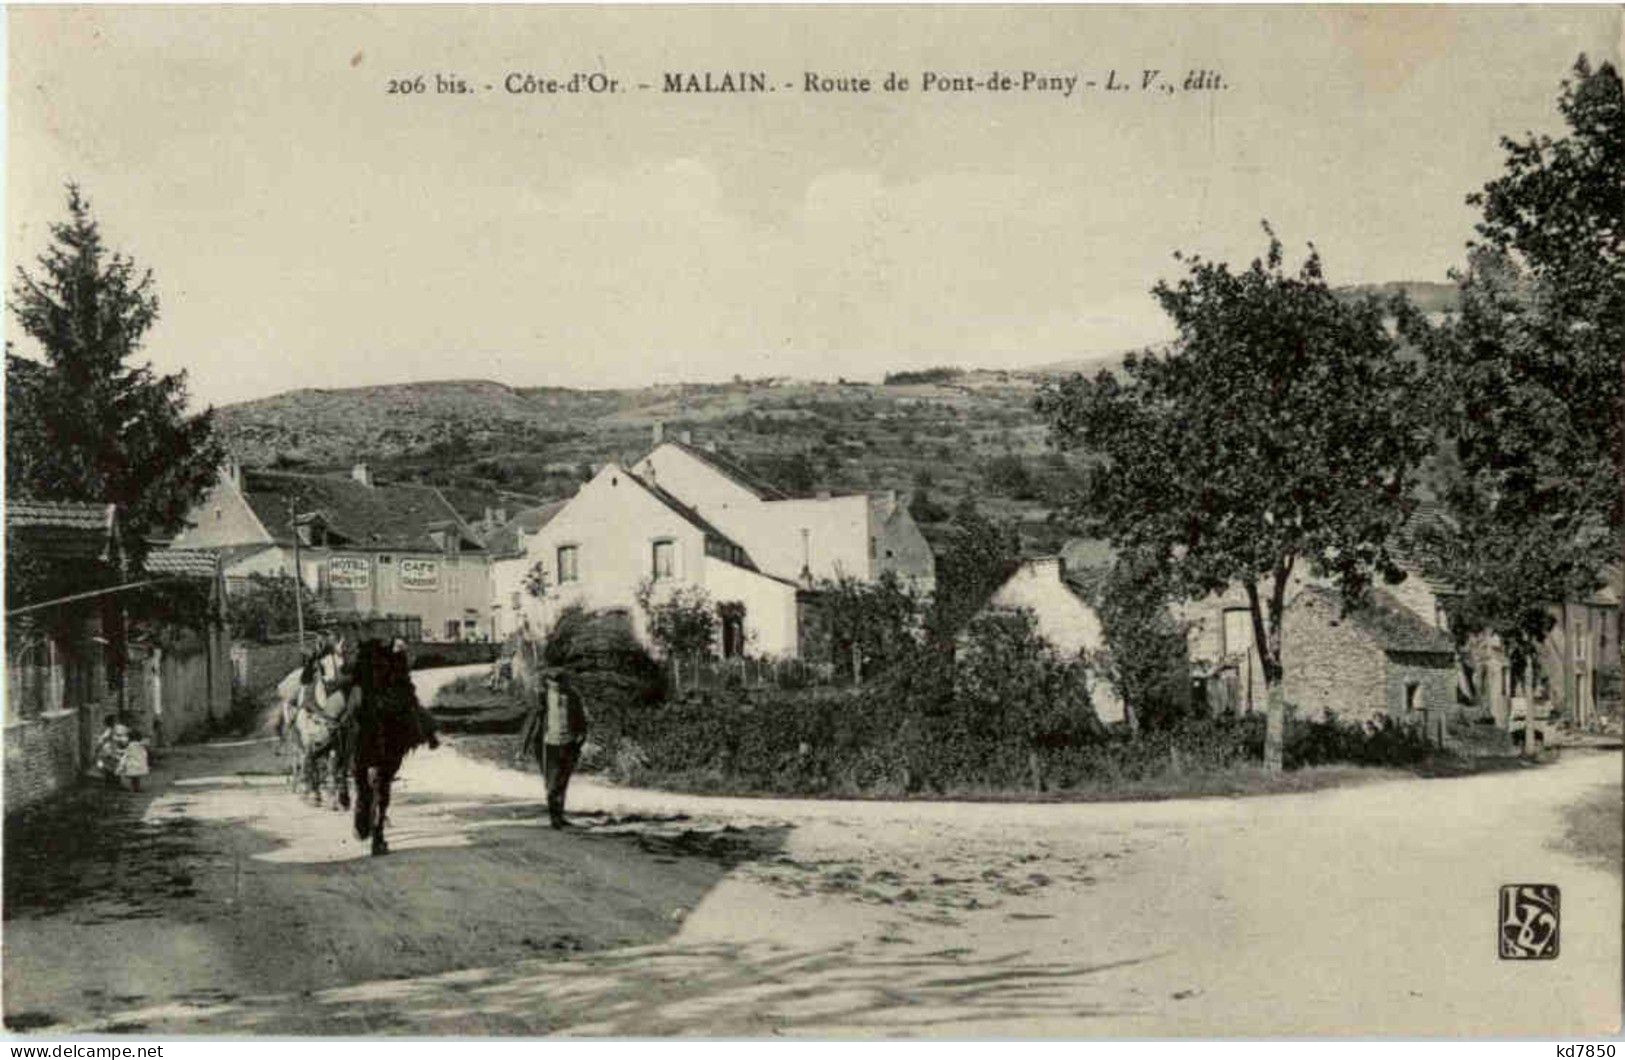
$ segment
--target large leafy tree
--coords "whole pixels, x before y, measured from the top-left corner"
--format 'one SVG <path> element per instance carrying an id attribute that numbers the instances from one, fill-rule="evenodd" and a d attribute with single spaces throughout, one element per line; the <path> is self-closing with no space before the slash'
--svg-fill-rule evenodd
<path id="1" fill-rule="evenodd" d="M 1106 647 L 1093 662 L 1115 686 L 1126 706 L 1133 727 L 1167 730 L 1189 712 L 1190 693 L 1186 627 L 1168 609 L 1172 598 L 1165 569 L 1155 558 L 1138 553 L 1126 553 L 1115 558 L 1111 566 L 1068 575 L 1082 589 L 1101 617 Z"/>
<path id="2" fill-rule="evenodd" d="M 1303 567 L 1338 584 L 1347 603 L 1357 603 L 1377 576 L 1397 580 L 1396 538 L 1414 506 L 1410 498 L 1415 471 L 1429 447 L 1415 399 L 1419 370 L 1400 355 L 1386 320 L 1392 309 L 1374 298 L 1339 300 L 1325 283 L 1320 257 L 1313 251 L 1295 275 L 1283 269 L 1281 245 L 1271 232 L 1268 254 L 1241 271 L 1199 258 L 1184 259 L 1188 272 L 1175 283 L 1159 282 L 1153 293 L 1176 325 L 1179 339 L 1163 354 L 1149 352 L 1126 359 L 1122 378 L 1105 371 L 1092 380 L 1077 376 L 1041 392 L 1038 403 L 1059 446 L 1083 448 L 1099 457 L 1070 512 L 1085 529 L 1165 570 L 1171 591 L 1183 598 L 1197 598 L 1238 581 L 1245 590 L 1268 697 L 1265 768 L 1280 770 L 1284 732 L 1282 621 L 1290 578 Z"/>
<path id="3" fill-rule="evenodd" d="M 31 273 L 19 267 L 8 305 L 22 331 L 37 344 L 37 361 L 7 353 L 6 486 L 12 496 L 119 504 L 127 553 L 138 563 L 149 540 L 173 535 L 213 479 L 224 452 L 215 434 L 211 410 L 189 416 L 185 373 L 159 375 L 149 363 L 136 361 L 159 310 L 151 273 L 105 245 L 89 204 L 74 185 L 67 190 L 67 220 L 51 225 L 51 242 Z"/>
<path id="4" fill-rule="evenodd" d="M 1625 451 L 1625 388 L 1622 384 L 1625 328 L 1625 100 L 1619 75 L 1607 63 L 1594 70 L 1582 56 L 1561 89 L 1558 103 L 1568 134 L 1504 140 L 1505 172 L 1467 200 L 1483 209 L 1467 267 L 1458 274 L 1459 311 L 1436 324 L 1412 315 L 1405 330 L 1426 353 L 1446 446 L 1442 457 L 1442 517 L 1419 525 L 1417 536 L 1426 569 L 1458 590 L 1445 602 L 1459 638 L 1487 631 L 1498 637 L 1516 672 L 1524 673 L 1551 624 L 1550 604 L 1596 588 L 1606 563 L 1619 557 Z"/>
<path id="5" fill-rule="evenodd" d="M 949 646 L 968 622 L 1010 574 L 1020 553 L 1019 536 L 1013 526 L 1000 523 L 981 513 L 968 495 L 955 507 L 951 522 L 945 530 L 937 557 L 935 590 L 927 619 L 927 627 L 933 641 L 941 648 Z"/>

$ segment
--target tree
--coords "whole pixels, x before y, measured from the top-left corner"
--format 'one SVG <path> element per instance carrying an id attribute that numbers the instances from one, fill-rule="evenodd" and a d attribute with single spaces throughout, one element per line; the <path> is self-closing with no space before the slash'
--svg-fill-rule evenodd
<path id="1" fill-rule="evenodd" d="M 1176 283 L 1158 282 L 1153 293 L 1178 328 L 1178 341 L 1166 352 L 1129 356 L 1120 379 L 1110 371 L 1045 387 L 1036 402 L 1061 447 L 1081 447 L 1099 456 L 1070 514 L 1088 531 L 1165 569 L 1171 590 L 1180 597 L 1197 598 L 1239 581 L 1245 590 L 1268 697 L 1264 765 L 1271 772 L 1281 769 L 1285 718 L 1281 632 L 1287 585 L 1301 564 L 1337 585 L 1347 605 L 1357 604 L 1376 576 L 1399 580 L 1395 538 L 1413 509 L 1412 478 L 1429 445 L 1416 395 L 1419 370 L 1402 357 L 1384 319 L 1391 309 L 1373 297 L 1343 302 L 1330 291 L 1314 249 L 1295 276 L 1282 270 L 1282 246 L 1267 226 L 1269 253 L 1240 273 L 1223 263 L 1181 257 L 1189 272 Z"/>
<path id="2" fill-rule="evenodd" d="M 213 481 L 224 453 L 214 433 L 212 410 L 188 417 L 186 374 L 158 375 L 149 363 L 133 362 L 160 310 L 150 271 L 140 271 L 130 259 L 105 247 L 88 203 L 75 185 L 67 189 L 68 220 L 51 225 L 52 244 L 37 260 L 37 276 L 19 268 L 8 306 L 24 332 L 39 345 L 40 362 L 7 353 L 6 486 L 13 496 L 119 504 L 125 545 L 133 563 L 139 565 L 149 539 L 170 537 L 183 527 L 186 515 Z"/>
<path id="3" fill-rule="evenodd" d="M 912 589 L 890 570 L 873 583 L 846 576 L 818 583 L 818 637 L 824 641 L 824 651 L 837 667 L 849 666 L 855 684 L 887 671 L 914 653 L 921 643 L 922 604 Z"/>
<path id="4" fill-rule="evenodd" d="M 963 630 L 961 649 L 952 664 L 955 698 L 959 716 L 973 742 L 994 748 L 1016 736 L 1023 747 L 1034 787 L 1043 791 L 1046 786 L 1037 750 L 1043 745 L 1075 745 L 1099 733 L 1101 726 L 1088 694 L 1088 667 L 1084 659 L 1062 657 L 1039 634 L 1031 611 L 985 610 L 974 617 Z"/>
<path id="5" fill-rule="evenodd" d="M 1077 580 L 1101 618 L 1106 645 L 1093 664 L 1119 691 L 1135 729 L 1168 729 L 1189 711 L 1190 691 L 1186 629 L 1172 617 L 1168 608 L 1173 596 L 1165 569 L 1148 555 L 1125 552 L 1107 569 L 1088 572 Z"/>
<path id="6" fill-rule="evenodd" d="M 719 617 L 716 606 L 704 589 L 698 586 L 682 586 L 657 597 L 655 582 L 647 579 L 639 585 L 635 598 L 646 615 L 649 638 L 657 646 L 662 657 L 670 661 L 714 654 L 719 630 Z"/>
<path id="7" fill-rule="evenodd" d="M 1038 497 L 1032 476 L 1023 460 L 1013 453 L 1007 453 L 990 459 L 984 467 L 984 480 L 989 490 L 1019 500 L 1032 500 Z"/>
<path id="8" fill-rule="evenodd" d="M 1020 553 L 1019 539 L 1014 527 L 998 523 L 980 513 L 968 495 L 956 507 L 937 562 L 935 591 L 927 624 L 932 638 L 941 646 L 951 645 L 958 633 L 1010 574 Z"/>
<path id="9" fill-rule="evenodd" d="M 621 620 L 607 613 L 592 613 L 574 603 L 559 612 L 539 648 L 527 639 L 520 648 L 542 665 L 568 677 L 572 690 L 586 699 L 593 728 L 602 735 L 597 738 L 610 744 L 625 727 L 629 713 L 658 704 L 665 690 L 660 668 Z M 526 692 L 533 696 L 537 690 L 533 685 Z M 521 668 L 530 673 L 531 666 Z"/>
<path id="10" fill-rule="evenodd" d="M 317 599 L 310 589 L 289 574 L 268 575 L 251 574 L 246 586 L 228 596 L 226 603 L 227 623 L 234 638 L 266 641 L 278 635 L 297 631 L 301 605 L 305 621 L 312 621 L 318 610 Z"/>
<path id="11" fill-rule="evenodd" d="M 1446 448 L 1440 463 L 1442 517 L 1421 525 L 1415 537 L 1425 570 L 1456 590 L 1443 601 L 1458 639 L 1489 631 L 1500 641 L 1515 674 L 1524 679 L 1552 622 L 1550 604 L 1596 589 L 1606 563 L 1619 557 L 1625 454 L 1625 392 L 1621 372 L 1625 319 L 1625 99 L 1619 76 L 1607 63 L 1594 71 L 1582 55 L 1560 92 L 1558 106 L 1568 126 L 1567 136 L 1504 140 L 1506 172 L 1467 199 L 1483 211 L 1466 269 L 1457 274 L 1459 310 L 1436 325 L 1413 313 L 1405 319 L 1405 332 L 1424 351 Z"/>

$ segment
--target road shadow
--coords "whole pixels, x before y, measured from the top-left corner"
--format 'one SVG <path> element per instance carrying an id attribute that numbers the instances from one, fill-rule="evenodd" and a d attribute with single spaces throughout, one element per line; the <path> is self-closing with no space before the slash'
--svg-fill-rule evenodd
<path id="1" fill-rule="evenodd" d="M 391 855 L 375 859 L 352 833 L 348 815 L 314 807 L 289 791 L 267 743 L 198 748 L 173 756 L 143 795 L 86 786 L 8 828 L 5 836 L 6 1026 L 16 1032 L 48 1033 L 89 1021 L 110 1032 L 188 1026 L 173 1015 L 262 995 L 306 996 L 351 984 L 521 962 L 548 961 L 668 940 L 679 928 L 683 912 L 693 908 L 739 864 L 780 852 L 788 829 L 714 827 L 672 818 L 577 815 L 578 828 L 553 831 L 541 800 L 492 794 L 446 795 L 408 781 L 391 813 Z M 354 1033 L 381 1033 L 394 1019 L 373 1011 Z M 154 1007 L 170 1015 L 154 1018 L 127 1013 Z"/>
<path id="2" fill-rule="evenodd" d="M 1019 1024 L 1030 1033 L 1084 1033 L 1095 1020 L 1141 1013 L 1111 1001 L 1104 978 L 1116 969 L 1142 963 L 1151 957 L 1105 963 L 1033 961 L 1023 950 L 974 960 L 957 951 L 897 956 L 852 945 L 796 949 L 764 944 L 666 944 L 583 955 L 564 962 L 529 962 L 408 980 L 384 980 L 299 996 L 273 996 L 126 1012 L 116 1018 L 161 1033 L 171 1030 L 220 1035 L 508 1035 L 761 1037 L 794 1034 L 825 1035 L 972 1036 Z"/>

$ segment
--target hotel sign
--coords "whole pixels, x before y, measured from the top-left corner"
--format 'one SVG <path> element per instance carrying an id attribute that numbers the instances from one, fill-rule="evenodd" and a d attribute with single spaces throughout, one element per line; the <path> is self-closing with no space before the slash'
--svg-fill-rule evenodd
<path id="1" fill-rule="evenodd" d="M 370 558 L 365 556 L 331 556 L 328 560 L 328 584 L 330 588 L 349 590 L 366 590 L 370 583 Z"/>
<path id="2" fill-rule="evenodd" d="M 440 564 L 438 560 L 430 559 L 411 559 L 403 558 L 399 564 L 399 581 L 402 588 L 420 591 L 433 591 L 439 589 L 440 579 Z"/>

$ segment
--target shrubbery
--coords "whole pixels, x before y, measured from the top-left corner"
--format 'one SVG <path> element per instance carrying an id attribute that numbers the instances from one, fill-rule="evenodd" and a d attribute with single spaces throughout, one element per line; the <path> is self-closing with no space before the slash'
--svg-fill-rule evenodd
<path id="1" fill-rule="evenodd" d="M 1264 732 L 1262 714 L 1181 719 L 1168 727 L 1134 734 L 1100 726 L 1087 709 L 1070 711 L 1040 694 L 1037 710 L 974 694 L 939 660 L 938 665 L 909 667 L 861 689 L 749 690 L 684 698 L 621 715 L 613 735 L 595 726 L 598 766 L 615 780 L 700 791 L 797 795 L 889 795 L 1108 788 L 1181 775 L 1216 774 L 1260 763 Z M 1417 730 L 1387 720 L 1364 725 L 1332 719 L 1289 720 L 1284 760 L 1288 769 L 1331 764 L 1402 766 L 1424 761 L 1433 751 Z M 1049 679 L 1063 688 L 1067 675 L 1053 672 Z"/>

